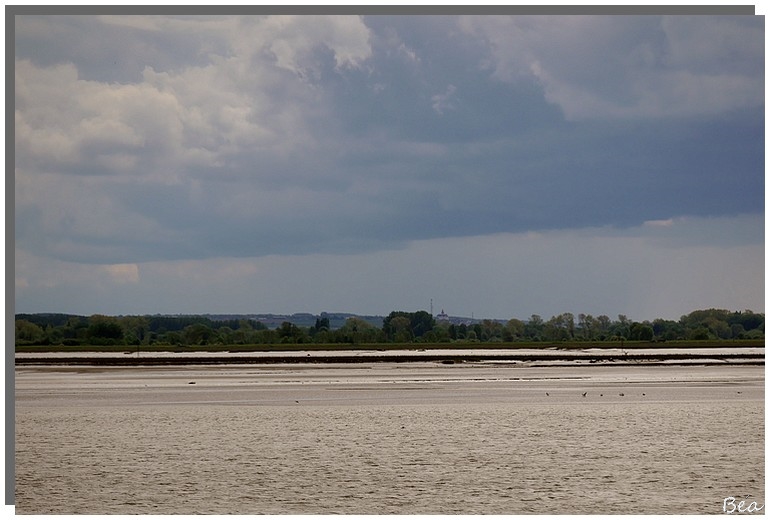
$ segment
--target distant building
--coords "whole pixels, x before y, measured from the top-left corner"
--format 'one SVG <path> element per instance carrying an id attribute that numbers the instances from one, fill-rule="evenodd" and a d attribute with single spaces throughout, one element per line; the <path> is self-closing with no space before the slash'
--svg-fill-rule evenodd
<path id="1" fill-rule="evenodd" d="M 439 322 L 449 322 L 450 320 L 449 316 L 445 313 L 443 309 L 442 309 L 440 314 L 436 315 L 436 320 Z"/>

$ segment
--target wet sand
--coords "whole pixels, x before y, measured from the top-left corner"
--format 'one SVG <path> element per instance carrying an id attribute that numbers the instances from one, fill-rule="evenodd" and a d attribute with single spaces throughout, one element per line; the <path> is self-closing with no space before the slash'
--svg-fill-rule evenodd
<path id="1" fill-rule="evenodd" d="M 722 513 L 724 497 L 749 495 L 764 504 L 764 366 L 702 365 L 595 364 L 588 366 L 534 366 L 517 363 L 312 363 L 148 366 L 26 365 L 16 367 L 16 513 L 24 514 L 648 514 Z"/>
<path id="2" fill-rule="evenodd" d="M 519 364 L 467 363 L 450 365 L 427 362 L 412 363 L 306 364 L 187 366 L 164 367 L 24 366 L 16 368 L 16 405 L 44 406 L 66 401 L 69 405 L 171 404 L 195 403 L 305 406 L 331 404 L 463 403 L 510 402 L 609 402 L 637 400 L 764 400 L 764 367 L 714 365 L 692 366 L 607 365 L 601 366 L 523 366 Z"/>

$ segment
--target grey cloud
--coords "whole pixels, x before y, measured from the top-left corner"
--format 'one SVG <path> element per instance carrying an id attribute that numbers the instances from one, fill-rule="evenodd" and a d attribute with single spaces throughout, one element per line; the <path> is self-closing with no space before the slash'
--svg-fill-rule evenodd
<path id="1" fill-rule="evenodd" d="M 110 83 L 133 83 L 141 81 L 142 73 L 147 67 L 163 71 L 178 70 L 192 66 L 202 66 L 209 62 L 211 55 L 228 55 L 227 32 L 201 29 L 214 25 L 215 20 L 197 17 L 189 22 L 180 30 L 168 30 L 158 25 L 164 20 L 174 23 L 164 17 L 140 17 L 122 16 L 110 17 L 66 16 L 17 16 L 15 48 L 17 59 L 26 59 L 41 67 L 50 67 L 58 64 L 76 63 L 81 79 Z M 133 25 L 130 20 L 138 20 Z"/>
<path id="2" fill-rule="evenodd" d="M 622 313 L 635 320 L 678 317 L 695 309 L 713 307 L 763 312 L 763 293 L 763 246 L 756 244 L 714 244 L 714 232 L 744 226 L 757 228 L 750 217 L 734 219 L 703 219 L 673 220 L 668 227 L 649 225 L 620 232 L 610 228 L 495 235 L 420 241 L 398 250 L 349 255 L 321 254 L 234 259 L 223 258 L 92 266 L 68 264 L 34 256 L 17 249 L 17 312 L 67 311 L 87 314 L 100 313 L 320 312 L 333 310 L 383 315 L 395 309 L 426 309 L 430 299 L 451 314 L 505 319 L 516 317 L 525 319 L 535 312 L 545 318 L 564 312 L 616 315 Z M 688 235 L 691 241 L 671 249 L 673 235 Z"/>
<path id="3" fill-rule="evenodd" d="M 543 86 L 547 98 L 560 106 L 567 118 L 577 120 L 600 118 L 667 117 L 674 114 L 685 115 L 716 114 L 738 108 L 757 107 L 763 104 L 763 22 L 757 17 L 666 17 L 644 16 L 628 17 L 612 16 L 598 17 L 577 16 L 573 17 L 471 17 L 463 19 L 463 28 L 486 39 L 490 42 L 490 63 L 498 77 L 508 82 L 534 75 Z"/>
<path id="4" fill-rule="evenodd" d="M 20 244 L 38 254 L 83 262 L 127 263 L 151 260 L 369 251 L 403 246 L 410 240 L 593 226 L 626 227 L 682 215 L 728 215 L 763 212 L 763 115 L 740 100 L 724 104 L 716 92 L 717 111 L 659 114 L 666 94 L 660 75 L 640 84 L 653 90 L 651 117 L 636 117 L 645 106 L 631 89 L 641 73 L 673 67 L 693 75 L 709 73 L 725 57 L 686 59 L 702 30 L 669 26 L 654 17 L 641 20 L 461 19 L 453 17 L 380 17 L 312 20 L 259 18 L 71 20 L 29 18 L 20 20 L 16 105 L 17 210 L 28 219 L 17 231 Z M 109 73 L 96 74 L 104 54 L 77 54 L 83 45 L 99 46 L 108 26 L 126 46 L 113 49 L 118 60 L 129 56 L 143 37 L 162 57 L 151 59 L 140 52 L 133 72 L 114 84 Z M 566 122 L 558 105 L 574 101 L 558 97 L 561 85 L 604 103 L 593 116 Z M 756 79 L 749 70 L 757 54 L 752 42 L 735 73 L 751 89 Z M 740 52 L 740 23 L 728 18 L 721 27 L 729 34 L 729 52 Z M 666 31 L 680 36 L 670 63 L 665 64 Z M 555 83 L 538 84 L 530 60 L 536 60 Z M 47 25 L 56 29 L 35 48 L 34 41 Z M 613 74 L 594 75 L 604 60 Z M 755 27 L 751 22 L 745 31 L 753 43 Z M 566 43 L 579 57 L 563 55 Z M 87 36 L 81 41 L 70 35 L 76 30 Z M 599 44 L 586 36 L 600 34 Z"/>
<path id="5" fill-rule="evenodd" d="M 761 65 L 764 61 L 764 24 L 761 17 L 710 17 L 686 16 L 665 16 L 661 22 L 661 27 L 666 35 L 666 51 L 662 58 L 667 66 L 684 68 L 698 74 L 709 75 L 739 75 L 757 78 L 761 76 Z"/>

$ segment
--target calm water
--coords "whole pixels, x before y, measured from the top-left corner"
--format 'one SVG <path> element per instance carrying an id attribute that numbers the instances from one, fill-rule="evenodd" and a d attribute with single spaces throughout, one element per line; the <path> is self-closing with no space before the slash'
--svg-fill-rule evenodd
<path id="1" fill-rule="evenodd" d="M 722 513 L 724 497 L 733 496 L 764 502 L 764 369 L 760 367 L 563 367 L 449 366 L 420 364 L 349 367 L 227 367 L 183 369 L 16 369 L 16 512 L 71 514 L 269 514 L 354 513 L 358 514 L 673 513 Z"/>

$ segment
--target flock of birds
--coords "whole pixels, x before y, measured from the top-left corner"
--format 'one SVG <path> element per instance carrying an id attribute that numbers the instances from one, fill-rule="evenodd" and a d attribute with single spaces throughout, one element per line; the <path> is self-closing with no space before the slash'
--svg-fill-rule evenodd
<path id="1" fill-rule="evenodd" d="M 582 395 L 582 397 L 586 397 L 588 393 L 589 392 L 583 392 Z M 626 395 L 625 394 L 621 392 L 621 393 L 617 394 L 622 397 Z M 546 397 L 547 396 L 550 396 L 549 392 L 545 392 Z M 641 393 L 642 396 L 646 396 L 646 393 Z M 603 393 L 599 393 L 600 397 L 604 395 Z"/>

